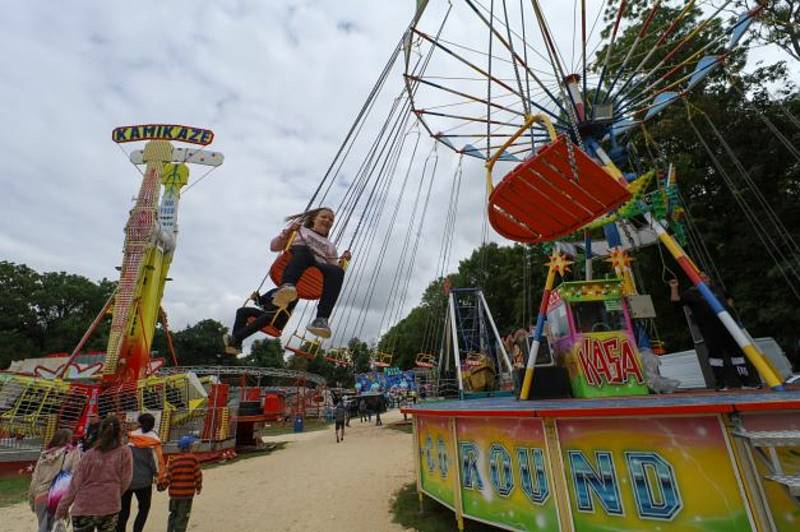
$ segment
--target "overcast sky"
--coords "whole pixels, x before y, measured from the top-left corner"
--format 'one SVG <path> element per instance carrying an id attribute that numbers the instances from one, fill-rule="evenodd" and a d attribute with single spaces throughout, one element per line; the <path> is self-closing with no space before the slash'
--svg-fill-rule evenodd
<path id="1" fill-rule="evenodd" d="M 5 160 L 0 171 L 0 259 L 26 264 L 39 271 L 66 271 L 95 279 L 116 279 L 121 257 L 124 224 L 142 178 L 111 139 L 112 129 L 123 124 L 178 123 L 213 129 L 217 136 L 211 148 L 225 154 L 225 164 L 185 193 L 180 205 L 178 246 L 163 304 L 175 330 L 209 317 L 230 326 L 236 307 L 257 287 L 274 255 L 268 252 L 268 241 L 282 228 L 282 217 L 303 209 L 412 15 L 415 3 L 410 0 L 249 1 L 221 0 L 209 3 L 183 1 L 97 2 L 77 1 L 58 7 L 50 2 L 27 0 L 7 3 L 0 21 L 0 152 Z M 411 167 L 408 189 L 392 232 L 377 230 L 377 240 L 389 235 L 389 245 L 363 327 L 347 324 L 346 336 L 357 333 L 369 340 L 392 320 L 384 310 L 422 172 L 432 172 L 434 159 L 437 171 L 412 277 L 401 315 L 418 302 L 422 290 L 434 278 L 451 183 L 459 158 L 443 147 L 432 153 L 434 143 L 423 134 Z M 464 159 L 464 178 L 450 270 L 480 242 L 483 205 L 483 169 L 476 160 Z M 383 117 L 402 86 L 402 69 L 396 69 L 374 115 Z M 555 29 L 572 27 L 572 16 L 551 9 Z M 411 151 L 404 151 L 394 181 L 400 186 Z M 345 170 L 331 197 L 344 190 L 355 169 Z M 356 257 L 364 269 L 373 271 L 378 256 Z M 393 188 L 384 210 L 389 220 L 399 188 Z M 193 167 L 190 184 L 205 172 L 204 167 Z M 360 314 L 365 308 L 354 302 L 350 313 Z M 406 149 L 411 150 L 417 136 L 411 131 Z M 356 166 L 365 154 L 354 152 L 351 158 Z M 501 241 L 490 230 L 489 239 Z M 142 146 L 124 145 L 126 151 Z"/>

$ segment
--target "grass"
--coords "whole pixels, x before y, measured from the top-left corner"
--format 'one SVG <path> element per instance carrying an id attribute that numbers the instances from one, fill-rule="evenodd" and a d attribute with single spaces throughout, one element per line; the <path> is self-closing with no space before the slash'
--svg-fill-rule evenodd
<path id="1" fill-rule="evenodd" d="M 405 527 L 421 532 L 450 532 L 457 529 L 455 513 L 451 510 L 428 497 L 424 497 L 423 509 L 421 513 L 415 483 L 409 483 L 403 487 L 396 493 L 392 503 L 393 521 Z M 493 532 L 501 529 L 484 524 L 464 519 L 465 532 Z"/>
<path id="2" fill-rule="evenodd" d="M 288 422 L 284 425 L 279 423 L 275 423 L 269 426 L 264 427 L 261 432 L 262 436 L 272 436 L 286 434 L 295 432 L 293 422 Z M 304 432 L 309 432 L 327 429 L 332 425 L 330 424 L 315 418 L 306 418 L 304 424 Z"/>
<path id="3" fill-rule="evenodd" d="M 0 508 L 8 506 L 25 501 L 27 498 L 27 493 L 30 482 L 30 475 L 15 475 L 7 477 L 0 477 Z"/>
<path id="4" fill-rule="evenodd" d="M 388 424 L 386 427 L 395 430 L 406 433 L 411 434 L 413 433 L 413 427 L 411 421 L 400 421 Z"/>

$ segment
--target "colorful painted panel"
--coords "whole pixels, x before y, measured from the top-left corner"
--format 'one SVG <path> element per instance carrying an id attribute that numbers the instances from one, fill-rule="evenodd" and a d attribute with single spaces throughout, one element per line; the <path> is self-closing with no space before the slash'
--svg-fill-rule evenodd
<path id="1" fill-rule="evenodd" d="M 557 425 L 575 531 L 644 530 L 685 531 L 748 531 L 752 529 L 750 520 L 719 421 L 715 415 L 699 417 L 574 419 L 558 420 Z"/>
<path id="2" fill-rule="evenodd" d="M 768 454 L 764 454 L 754 449 L 753 456 L 757 471 L 761 481 L 764 497 L 776 529 L 781 532 L 786 532 L 800 530 L 800 500 L 789 495 L 787 488 L 773 481 L 764 478 L 773 474 Z M 800 431 L 800 414 L 794 413 L 776 413 L 748 414 L 743 417 L 744 426 L 747 431 Z M 793 476 L 800 475 L 800 447 L 794 446 L 774 447 L 784 475 Z M 769 449 L 762 449 L 768 453 Z"/>
<path id="3" fill-rule="evenodd" d="M 448 419 L 437 417 L 417 417 L 417 426 L 420 464 L 419 465 L 422 487 L 424 492 L 450 507 L 454 507 L 454 489 L 456 474 L 452 438 Z"/>
<path id="4" fill-rule="evenodd" d="M 538 419 L 461 418 L 456 421 L 460 462 L 462 498 L 464 515 L 516 530 L 545 531 L 559 530 L 558 517 L 542 422 Z"/>
<path id="5" fill-rule="evenodd" d="M 581 398 L 594 397 L 610 397 L 628 395 L 647 395 L 648 391 L 639 355 L 632 338 L 624 332 L 607 332 L 576 335 L 574 338 L 575 342 L 566 354 L 565 364 L 569 372 L 573 395 Z"/>

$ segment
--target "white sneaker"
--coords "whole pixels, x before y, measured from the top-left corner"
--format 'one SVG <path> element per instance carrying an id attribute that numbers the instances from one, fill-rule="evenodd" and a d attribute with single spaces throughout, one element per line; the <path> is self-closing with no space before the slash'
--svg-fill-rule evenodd
<path id="1" fill-rule="evenodd" d="M 329 338 L 331 335 L 331 331 L 326 318 L 315 318 L 306 328 L 309 332 L 319 337 L 325 338 Z"/>
<path id="2" fill-rule="evenodd" d="M 232 342 L 229 334 L 223 334 L 223 340 L 225 348 L 225 352 L 227 355 L 236 356 L 241 353 L 241 349 L 239 348 Z"/>
<path id="3" fill-rule="evenodd" d="M 291 284 L 282 284 L 272 297 L 272 304 L 277 307 L 284 308 L 289 304 L 297 299 L 297 291 L 295 286 Z"/>

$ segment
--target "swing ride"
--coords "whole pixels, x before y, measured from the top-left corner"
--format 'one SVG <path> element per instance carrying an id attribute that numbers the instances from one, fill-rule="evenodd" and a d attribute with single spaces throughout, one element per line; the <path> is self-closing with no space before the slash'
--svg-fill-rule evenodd
<path id="1" fill-rule="evenodd" d="M 453 510 L 460 530 L 466 516 L 510 530 L 793 530 L 800 495 L 800 392 L 784 390 L 782 378 L 701 275 L 688 252 L 676 167 L 647 126 L 671 106 L 685 105 L 692 117 L 710 120 L 690 102 L 710 75 L 737 58 L 759 7 L 725 21 L 733 2 L 722 0 L 717 7 L 693 0 L 669 8 L 668 2 L 608 2 L 613 24 L 602 38 L 589 17 L 607 3 L 574 2 L 574 28 L 556 30 L 553 16 L 565 3 L 454 0 L 447 2 L 417 1 L 417 9 L 305 210 L 339 200 L 330 240 L 367 260 L 357 260 L 349 272 L 331 320 L 336 320 L 332 346 L 363 337 L 370 309 L 379 308 L 378 332 L 402 320 L 441 160 L 448 149 L 457 154 L 433 277 L 443 280 L 446 304 L 433 310 L 412 364 L 435 374 L 439 392 L 449 386 L 459 400 L 419 404 L 404 410 L 413 415 L 417 490 Z M 87 335 L 111 312 L 112 332 L 106 354 L 81 353 L 88 335 L 60 366 L 40 367 L 34 375 L 0 374 L 0 440 L 29 442 L 36 450 L 57 427 L 74 428 L 79 436 L 90 414 L 157 412 L 162 439 L 169 442 L 188 431 L 201 431 L 206 452 L 233 448 L 236 419 L 259 424 L 280 410 L 273 398 L 248 413 L 231 410 L 234 380 L 243 381 L 238 398 L 245 403 L 263 396 L 260 382 L 249 392 L 245 380 L 253 376 L 228 368 L 156 371 L 165 364 L 149 355 L 177 233 L 175 222 L 181 187 L 188 183 L 187 162 L 219 167 L 222 155 L 195 148 L 172 148 L 172 141 L 207 146 L 214 132 L 176 125 L 127 126 L 114 131 L 115 142 L 149 141 L 131 162 L 148 165 L 136 206 L 126 227 L 125 255 L 118 290 L 97 317 Z M 663 245 L 710 306 L 764 381 L 765 391 L 653 394 L 647 362 L 659 340 L 651 338 L 655 314 L 630 269 L 634 250 Z M 466 159 L 485 164 L 485 234 L 490 225 L 502 238 L 544 248 L 550 256 L 523 382 L 513 383 L 513 368 L 480 286 L 452 288 L 448 275 Z M 319 338 L 287 331 L 290 317 L 300 323 L 322 293 L 322 273 L 310 267 L 297 284 L 301 309 L 272 309 L 263 334 L 285 338 L 284 349 L 310 361 L 319 357 L 343 369 L 354 365 L 349 349 L 325 346 Z M 363 139 L 394 65 L 402 63 L 404 84 L 373 138 Z M 391 375 L 405 353 L 395 353 L 395 339 L 372 349 L 369 363 Z M 291 257 L 291 238 L 264 278 L 278 283 Z M 345 160 L 359 141 L 369 145 L 357 169 L 343 179 Z M 419 151 L 424 131 L 434 140 L 419 169 Z M 643 140 L 658 155 L 647 158 L 635 148 Z M 383 269 L 393 270 L 391 283 L 381 283 Z M 598 271 L 601 262 L 609 264 L 608 273 Z M 253 442 L 258 427 L 247 429 Z"/>
<path id="2" fill-rule="evenodd" d="M 412 112 L 434 140 L 461 155 L 485 161 L 487 221 L 499 235 L 519 243 L 545 245 L 551 257 L 519 399 L 538 398 L 530 403 L 502 397 L 417 405 L 403 410 L 414 415 L 417 491 L 453 509 L 460 530 L 466 517 L 513 530 L 684 530 L 688 529 L 791 530 L 800 502 L 800 465 L 790 452 L 800 444 L 800 392 L 784 390 L 783 378 L 721 302 L 685 251 L 675 167 L 662 158 L 646 163 L 632 150 L 636 139 L 650 139 L 647 125 L 677 101 L 691 109 L 690 93 L 734 56 L 760 8 L 742 13 L 724 30 L 721 15 L 730 2 L 702 9 L 691 0 L 675 8 L 654 1 L 628 16 L 631 2 L 612 2 L 613 25 L 603 41 L 593 45 L 586 0 L 577 3 L 571 50 L 553 29 L 556 7 L 537 0 L 528 3 L 465 1 L 442 4 L 421 2 L 404 39 L 405 77 Z M 648 296 L 640 293 L 631 270 L 631 251 L 647 245 L 663 245 L 698 290 L 772 392 L 650 395 L 645 357 L 652 356 L 649 322 L 655 317 Z M 454 364 L 460 391 L 464 389 L 470 357 Z M 611 277 L 595 278 L 598 258 L 610 264 Z M 542 365 L 536 356 L 546 341 L 554 358 Z M 572 264 L 584 265 L 584 279 L 567 280 Z M 559 400 L 542 400 L 541 391 L 554 388 Z M 495 166 L 509 167 L 498 183 L 494 181 Z M 451 342 L 460 337 L 460 327 L 448 326 Z M 459 323 L 451 301 L 447 323 Z M 459 352 L 439 359 L 439 370 Z M 714 491 L 714 505 L 705 495 Z"/>

